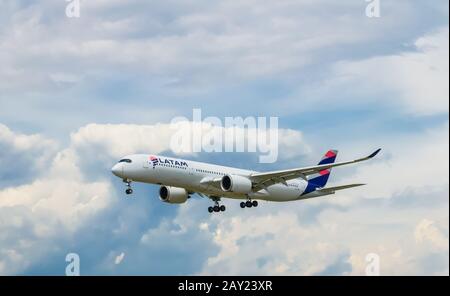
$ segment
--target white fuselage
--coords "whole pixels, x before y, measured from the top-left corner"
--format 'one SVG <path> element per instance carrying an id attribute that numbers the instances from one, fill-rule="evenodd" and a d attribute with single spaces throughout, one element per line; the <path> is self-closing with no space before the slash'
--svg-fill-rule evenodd
<path id="1" fill-rule="evenodd" d="M 153 155 L 139 154 L 124 157 L 130 162 L 119 162 L 113 168 L 113 173 L 117 176 L 125 180 L 170 186 L 184 188 L 192 193 L 196 192 L 211 196 L 239 199 L 247 199 L 247 198 L 281 202 L 309 198 L 311 194 L 303 195 L 308 183 L 302 179 L 296 179 L 288 181 L 285 184 L 281 183 L 272 185 L 257 192 L 253 192 L 249 194 L 239 194 L 232 192 L 226 192 L 218 186 L 214 186 L 208 181 L 221 179 L 224 175 L 230 175 L 249 176 L 257 172 L 253 171 L 186 160 Z"/>

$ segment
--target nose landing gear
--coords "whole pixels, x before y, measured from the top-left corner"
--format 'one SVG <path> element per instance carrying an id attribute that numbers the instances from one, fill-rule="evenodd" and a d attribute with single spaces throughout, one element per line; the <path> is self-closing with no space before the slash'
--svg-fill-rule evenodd
<path id="1" fill-rule="evenodd" d="M 133 191 L 131 187 L 131 182 L 133 182 L 129 179 L 124 179 L 123 182 L 126 183 L 127 189 L 125 191 L 126 194 L 129 195 L 133 193 Z"/>

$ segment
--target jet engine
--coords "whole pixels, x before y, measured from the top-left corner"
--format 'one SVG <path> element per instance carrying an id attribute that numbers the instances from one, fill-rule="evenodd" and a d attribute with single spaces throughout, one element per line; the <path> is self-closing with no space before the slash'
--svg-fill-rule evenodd
<path id="1" fill-rule="evenodd" d="M 251 192 L 252 188 L 252 181 L 247 178 L 242 176 L 236 175 L 225 175 L 222 179 L 220 185 L 221 183 L 221 189 L 226 192 L 232 192 L 242 194 L 246 194 Z"/>
<path id="2" fill-rule="evenodd" d="M 161 186 L 159 192 L 159 196 L 161 201 L 173 204 L 178 204 L 185 203 L 189 197 L 189 194 L 187 190 L 183 188 L 174 187 L 168 186 Z"/>

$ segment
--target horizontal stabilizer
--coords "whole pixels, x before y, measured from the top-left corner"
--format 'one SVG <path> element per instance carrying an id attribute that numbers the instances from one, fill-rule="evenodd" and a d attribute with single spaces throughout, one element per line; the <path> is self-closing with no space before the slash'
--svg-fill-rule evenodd
<path id="1" fill-rule="evenodd" d="M 367 184 L 347 184 L 349 185 L 344 185 L 332 187 L 324 188 L 316 190 L 317 191 L 321 193 L 323 193 L 330 194 L 335 192 L 336 191 L 351 188 L 365 185 Z"/>

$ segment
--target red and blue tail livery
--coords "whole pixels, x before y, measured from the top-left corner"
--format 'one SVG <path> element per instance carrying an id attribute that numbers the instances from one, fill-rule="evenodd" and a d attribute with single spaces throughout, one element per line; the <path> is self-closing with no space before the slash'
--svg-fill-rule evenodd
<path id="1" fill-rule="evenodd" d="M 318 188 L 324 188 L 329 178 L 331 170 L 331 168 L 327 168 L 327 169 L 322 170 L 315 174 L 311 175 L 308 179 L 308 184 L 306 189 L 305 190 L 304 194 L 306 194 L 316 190 Z M 318 164 L 318 165 L 322 165 L 331 164 L 335 162 L 337 155 L 338 151 L 336 150 L 329 150 L 323 157 L 319 163 Z"/>

